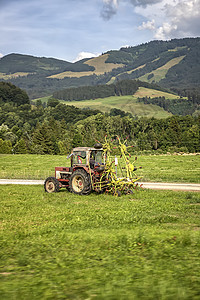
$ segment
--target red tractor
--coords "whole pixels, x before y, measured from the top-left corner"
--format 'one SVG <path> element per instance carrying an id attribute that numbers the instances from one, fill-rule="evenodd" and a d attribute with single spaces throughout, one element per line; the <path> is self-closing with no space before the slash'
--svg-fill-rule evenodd
<path id="1" fill-rule="evenodd" d="M 123 161 L 123 165 L 119 164 L 120 170 L 121 170 L 120 177 L 117 169 L 118 161 L 117 156 L 113 161 L 113 156 L 111 156 L 112 150 L 112 146 L 105 137 L 105 142 L 103 145 L 100 143 L 95 144 L 94 147 L 80 147 L 74 148 L 68 158 L 71 158 L 71 167 L 55 167 L 55 177 L 49 177 L 45 180 L 44 187 L 46 192 L 58 192 L 60 188 L 66 188 L 71 192 L 81 195 L 88 195 L 93 190 L 100 193 L 105 192 L 120 196 L 121 193 L 128 194 L 132 193 L 132 189 L 136 187 L 135 182 L 140 179 L 134 173 L 137 169 L 129 160 L 130 155 L 127 150 L 127 146 L 118 139 L 118 146 L 121 154 L 120 156 Z"/>
<path id="2" fill-rule="evenodd" d="M 97 144 L 93 147 L 78 147 L 73 149 L 73 151 L 69 157 L 71 157 L 71 167 L 55 167 L 55 177 L 48 177 L 45 181 L 44 185 L 45 191 L 49 193 L 54 192 L 58 192 L 62 188 L 67 188 L 71 192 L 82 195 L 88 195 L 92 189 L 99 192 L 101 188 L 102 192 L 105 189 L 99 185 L 100 179 L 102 178 L 102 174 L 105 169 L 105 159 L 103 149 L 101 144 Z"/>

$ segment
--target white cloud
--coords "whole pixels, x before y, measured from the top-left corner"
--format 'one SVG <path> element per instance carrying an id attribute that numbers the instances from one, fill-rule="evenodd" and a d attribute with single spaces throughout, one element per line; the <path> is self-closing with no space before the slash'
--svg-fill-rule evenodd
<path id="1" fill-rule="evenodd" d="M 154 38 L 159 39 L 167 39 L 177 37 L 179 38 L 187 36 L 196 36 L 200 35 L 200 28 L 199 24 L 200 14 L 200 0 L 162 0 L 161 2 L 145 8 L 141 8 L 137 7 L 135 10 L 137 13 L 145 17 L 148 21 L 141 23 L 143 24 L 137 28 L 143 30 L 151 30 L 154 34 Z"/>
<path id="2" fill-rule="evenodd" d="M 155 30 L 155 20 L 154 19 L 151 21 L 143 22 L 141 26 L 138 27 L 139 30 L 147 29 L 151 30 Z"/>
<path id="3" fill-rule="evenodd" d="M 105 20 L 109 20 L 112 16 L 118 12 L 119 7 L 122 2 L 127 5 L 131 3 L 133 5 L 135 13 L 146 18 L 138 28 L 140 30 L 149 30 L 153 32 L 154 38 L 159 39 L 165 39 L 177 37 L 194 36 L 200 36 L 200 28 L 199 24 L 200 16 L 200 0 L 102 0 L 104 5 L 102 10 L 101 15 Z"/>
<path id="4" fill-rule="evenodd" d="M 96 53 L 96 54 L 88 52 L 80 52 L 77 56 L 75 60 L 72 62 L 75 62 L 83 59 L 88 58 L 96 57 L 100 55 L 100 53 Z"/>
<path id="5" fill-rule="evenodd" d="M 162 27 L 157 28 L 155 33 L 154 36 L 156 39 L 160 39 L 163 40 L 170 36 L 172 31 L 176 30 L 178 26 L 170 24 L 166 22 L 161 26 Z"/>
<path id="6" fill-rule="evenodd" d="M 0 58 L 2 58 L 4 56 L 1 52 L 0 54 Z"/>

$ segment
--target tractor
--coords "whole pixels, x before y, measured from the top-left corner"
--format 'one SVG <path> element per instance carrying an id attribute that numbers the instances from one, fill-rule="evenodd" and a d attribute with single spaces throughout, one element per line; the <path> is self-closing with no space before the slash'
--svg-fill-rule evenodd
<path id="1" fill-rule="evenodd" d="M 128 194 L 132 193 L 134 188 L 136 187 L 135 182 L 139 179 L 136 175 L 134 178 L 132 173 L 138 169 L 131 164 L 127 155 L 127 148 L 123 142 L 122 144 L 118 137 L 119 144 L 119 148 L 121 152 L 121 157 L 124 159 L 125 167 L 121 167 L 126 174 L 122 177 L 117 177 L 117 170 L 118 160 L 116 156 L 114 160 L 111 154 L 111 145 L 105 137 L 105 144 L 97 143 L 92 147 L 77 147 L 73 149 L 72 153 L 67 157 L 71 159 L 71 167 L 55 167 L 55 177 L 49 177 L 45 180 L 44 187 L 45 191 L 49 193 L 54 192 L 58 192 L 61 188 L 65 188 L 71 192 L 81 195 L 87 195 L 94 191 L 100 193 L 110 193 L 119 196 L 123 193 Z"/>

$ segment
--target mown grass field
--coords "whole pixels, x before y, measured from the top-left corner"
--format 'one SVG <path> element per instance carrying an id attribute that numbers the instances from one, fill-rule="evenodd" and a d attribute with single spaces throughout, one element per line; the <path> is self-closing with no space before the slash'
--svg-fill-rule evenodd
<path id="1" fill-rule="evenodd" d="M 8 74 L 2 73 L 0 71 L 0 79 L 8 80 L 9 79 L 15 78 L 20 76 L 21 77 L 26 77 L 28 75 L 32 73 L 24 72 L 17 72 L 12 74 Z"/>
<path id="2" fill-rule="evenodd" d="M 200 197 L 199 193 L 141 190 L 130 195 L 117 198 L 113 196 L 92 194 L 88 196 L 78 196 L 65 191 L 54 194 L 46 194 L 41 186 L 8 186 L 0 186 L 1 217 L 0 230 L 0 296 L 1 300 L 17 299 L 32 300 L 51 299 L 118 299 L 122 300 L 155 299 L 199 299 L 200 289 L 200 279 L 199 275 L 200 265 L 199 249 L 200 245 Z"/>
<path id="3" fill-rule="evenodd" d="M 196 183 L 200 183 L 200 155 L 145 155 L 140 155 L 134 164 L 138 167 L 140 166 L 143 168 L 136 171 L 138 177 L 143 175 L 142 181 L 174 182 Z M 35 179 L 44 179 L 50 176 L 54 176 L 54 170 L 55 166 L 70 166 L 70 160 L 67 160 L 66 156 L 52 155 L 36 155 L 20 154 L 18 155 L 0 154 L 0 178 Z M 133 161 L 135 156 L 131 156 Z"/>
<path id="4" fill-rule="evenodd" d="M 129 95 L 127 96 L 113 96 L 105 98 L 99 98 L 94 100 L 72 101 L 60 101 L 63 103 L 67 105 L 73 105 L 79 108 L 83 108 L 88 107 L 92 109 L 97 109 L 105 113 L 105 112 L 109 112 L 113 108 L 117 108 L 130 113 L 133 115 L 137 115 L 139 117 L 145 117 L 149 118 L 153 117 L 158 118 L 166 118 L 172 116 L 172 114 L 166 111 L 162 108 L 156 105 L 150 104 L 145 104 L 141 102 L 137 102 L 137 98 L 135 96 Z"/>
<path id="5" fill-rule="evenodd" d="M 159 91 L 160 90 L 151 89 L 143 87 L 139 87 L 138 91 L 134 94 L 134 97 L 140 97 L 138 98 L 147 97 L 153 98 L 158 97 L 165 97 L 165 99 L 179 99 L 180 97 L 176 95 L 170 93 Z"/>
<path id="6" fill-rule="evenodd" d="M 79 78 L 83 76 L 90 76 L 94 74 L 99 75 L 106 73 L 104 72 L 109 72 L 116 68 L 125 66 L 122 64 L 107 63 L 105 62 L 107 59 L 109 55 L 110 54 L 105 54 L 98 57 L 91 58 L 91 59 L 83 63 L 94 67 L 94 71 L 90 71 L 78 72 L 67 71 L 53 75 L 52 75 L 47 78 L 53 78 L 62 79 L 66 77 L 75 77 Z"/>
<path id="7" fill-rule="evenodd" d="M 166 64 L 159 68 L 149 73 L 147 73 L 143 76 L 139 77 L 138 79 L 142 81 L 152 82 L 154 80 L 155 82 L 159 82 L 162 79 L 164 79 L 169 69 L 176 65 L 180 63 L 180 61 L 186 56 L 181 56 L 172 59 L 166 63 Z M 153 73 L 154 75 L 155 76 L 150 79 L 148 79 L 148 76 Z"/>
<path id="8" fill-rule="evenodd" d="M 165 99 L 175 99 L 179 97 L 170 93 L 160 91 L 143 87 L 139 87 L 138 91 L 134 95 L 120 96 L 113 96 L 105 98 L 99 98 L 94 100 L 72 101 L 60 101 L 64 104 L 69 105 L 73 105 L 79 108 L 83 108 L 88 107 L 92 109 L 97 109 L 103 112 L 107 112 L 109 113 L 112 108 L 117 108 L 123 110 L 123 111 L 132 113 L 132 115 L 136 115 L 139 117 L 145 117 L 152 118 L 150 117 L 161 118 L 166 118 L 172 116 L 172 114 L 166 111 L 162 108 L 156 105 L 148 104 L 141 103 L 137 102 L 137 98 L 148 97 L 152 98 L 157 97 L 165 97 Z M 43 102 L 47 102 L 50 97 L 38 98 Z M 35 99 L 34 101 L 39 100 Z"/>

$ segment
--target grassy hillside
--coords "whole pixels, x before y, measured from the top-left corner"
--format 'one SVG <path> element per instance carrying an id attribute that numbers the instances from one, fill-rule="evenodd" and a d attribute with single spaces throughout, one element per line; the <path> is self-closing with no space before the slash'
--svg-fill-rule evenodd
<path id="1" fill-rule="evenodd" d="M 148 97 L 152 98 L 157 97 L 165 97 L 165 99 L 179 99 L 179 96 L 169 93 L 160 91 L 159 90 L 151 89 L 143 87 L 139 87 L 138 91 L 134 94 L 134 97 L 138 98 L 139 97 Z"/>
<path id="2" fill-rule="evenodd" d="M 8 74 L 4 73 L 0 73 L 0 79 L 8 80 L 14 78 L 21 77 L 25 77 L 30 74 L 31 74 L 33 73 L 25 72 L 15 72 L 17 73 Z"/>
<path id="3" fill-rule="evenodd" d="M 94 67 L 94 71 L 88 71 L 76 72 L 68 71 L 56 74 L 48 77 L 49 78 L 53 78 L 62 79 L 66 77 L 75 77 L 79 78 L 83 76 L 90 76 L 94 74 L 97 75 L 101 75 L 105 73 L 106 72 L 110 72 L 114 69 L 118 68 L 119 67 L 123 67 L 123 64 L 105 63 L 109 55 L 107 54 L 87 60 L 84 64 Z"/>
<path id="4" fill-rule="evenodd" d="M 0 59 L 0 69 L 3 74 L 2 76 L 5 75 L 13 75 L 16 73 L 20 72 L 22 77 L 27 75 L 26 73 L 44 74 L 42 75 L 45 76 L 46 74 L 61 70 L 72 64 L 69 62 L 52 58 L 39 57 L 29 56 L 31 55 L 12 54 L 8 54 L 10 55 L 5 56 Z"/>
<path id="5" fill-rule="evenodd" d="M 170 116 L 173 115 L 165 111 L 161 108 L 157 106 L 152 104 L 148 105 L 141 103 L 137 103 L 137 99 L 133 96 L 111 96 L 113 97 L 95 99 L 95 100 L 74 101 L 66 102 L 67 101 L 61 102 L 69 105 L 73 105 L 79 108 L 83 108 L 88 107 L 92 109 L 98 109 L 102 111 L 103 112 L 109 112 L 113 108 L 117 108 L 122 110 L 126 112 L 130 112 L 132 115 L 136 115 L 139 117 L 146 117 L 165 118 Z"/>
<path id="6" fill-rule="evenodd" d="M 115 96 L 104 98 L 99 98 L 94 100 L 72 101 L 60 101 L 67 105 L 73 105 L 79 108 L 86 108 L 97 109 L 103 112 L 109 112 L 113 108 L 117 108 L 130 113 L 139 117 L 146 117 L 165 118 L 171 116 L 172 114 L 167 112 L 159 106 L 150 104 L 151 105 L 147 105 L 142 103 L 137 103 L 137 98 L 148 97 L 152 98 L 157 97 L 165 97 L 165 99 L 178 99 L 179 97 L 175 95 L 170 93 L 164 92 L 158 90 L 141 87 L 139 87 L 138 91 L 134 95 L 124 96 Z M 43 102 L 47 102 L 50 97 L 42 97 L 44 98 L 35 99 L 34 102 L 39 99 Z"/>
<path id="7" fill-rule="evenodd" d="M 139 79 L 151 82 L 156 82 L 162 87 L 177 90 L 190 90 L 194 89 L 199 90 L 200 82 L 200 38 L 186 38 L 184 39 L 176 39 L 168 41 L 153 41 L 133 47 L 122 48 L 118 50 L 110 51 L 92 59 L 86 59 L 73 63 L 51 58 L 35 57 L 29 55 L 11 54 L 0 59 L 0 78 L 10 81 L 21 88 L 26 90 L 30 97 L 34 98 L 49 95 L 56 91 L 61 90 L 64 88 L 115 83 L 116 81 L 126 79 Z"/>
<path id="8" fill-rule="evenodd" d="M 172 59 L 162 66 L 153 71 L 149 73 L 147 73 L 143 76 L 142 76 L 138 78 L 142 81 L 152 82 L 158 82 L 165 78 L 166 74 L 167 74 L 168 70 L 175 66 L 181 62 L 185 56 L 181 56 Z M 149 80 L 149 76 L 151 77 Z"/>

